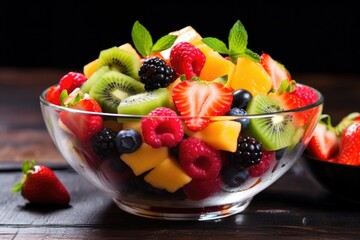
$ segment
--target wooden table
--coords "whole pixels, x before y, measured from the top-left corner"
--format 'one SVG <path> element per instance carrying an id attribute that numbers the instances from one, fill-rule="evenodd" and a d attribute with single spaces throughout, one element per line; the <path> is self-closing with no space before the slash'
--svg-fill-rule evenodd
<path id="1" fill-rule="evenodd" d="M 153 220 L 130 215 L 118 209 L 110 197 L 92 186 L 71 169 L 53 145 L 44 125 L 40 110 L 38 96 L 46 86 L 56 83 L 67 70 L 59 69 L 0 69 L 0 223 L 0 239 L 133 239 L 274 239 L 360 239 L 360 204 L 341 200 L 325 190 L 309 176 L 301 160 L 296 163 L 293 168 L 275 183 L 255 197 L 249 207 L 242 213 L 220 220 L 201 222 L 185 222 Z M 71 194 L 71 206 L 64 209 L 39 208 L 28 205 L 24 199 L 10 192 L 13 184 L 21 179 L 20 164 L 27 159 L 34 159 L 53 168 Z M 296 74 L 294 79 L 318 88 L 325 96 L 324 113 L 330 113 L 335 123 L 348 113 L 360 110 L 359 103 L 360 76 L 355 75 L 313 74 Z"/>

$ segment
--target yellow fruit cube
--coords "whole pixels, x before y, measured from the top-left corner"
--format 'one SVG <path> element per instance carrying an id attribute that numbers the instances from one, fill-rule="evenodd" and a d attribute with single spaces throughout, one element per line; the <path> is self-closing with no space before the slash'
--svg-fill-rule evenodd
<path id="1" fill-rule="evenodd" d="M 154 187 L 160 189 L 164 189 L 172 193 L 174 192 L 188 183 L 193 179 L 187 175 L 183 170 L 177 160 L 173 159 L 174 158 L 169 157 L 158 165 L 147 174 L 143 179 Z"/>
<path id="2" fill-rule="evenodd" d="M 212 49 L 208 46 L 205 43 L 194 45 L 201 50 L 199 51 L 203 52 L 206 58 L 205 64 L 204 64 L 203 68 L 200 73 L 200 79 L 205 80 L 211 81 L 219 77 L 220 77 L 231 74 L 235 67 L 235 64 L 230 61 L 226 59 L 217 52 Z"/>
<path id="3" fill-rule="evenodd" d="M 98 69 L 98 59 L 96 59 L 90 62 L 85 65 L 84 64 L 83 71 L 84 75 L 88 78 Z"/>
<path id="4" fill-rule="evenodd" d="M 231 88 L 234 90 L 241 89 L 245 89 L 251 92 L 254 96 L 260 93 L 267 93 L 271 90 L 272 86 L 272 80 L 270 76 L 259 62 L 255 62 L 255 61 L 247 57 L 242 57 L 238 59 L 234 71 L 231 75 L 230 79 L 228 79 L 228 82 L 224 85 Z"/>
<path id="5" fill-rule="evenodd" d="M 241 130 L 241 123 L 236 121 L 224 120 L 226 121 L 219 121 L 211 122 L 203 129 L 197 132 L 193 132 L 186 127 L 185 133 L 190 136 L 198 138 L 205 142 L 211 146 L 218 150 L 223 150 L 231 152 L 235 152 L 237 148 L 237 140 Z"/>
<path id="6" fill-rule="evenodd" d="M 153 168 L 163 161 L 168 158 L 169 155 L 167 147 L 155 148 L 154 148 L 149 145 L 145 143 L 143 143 L 138 150 L 132 153 L 130 153 L 122 154 L 120 157 L 133 171 L 135 174 L 137 176 Z"/>

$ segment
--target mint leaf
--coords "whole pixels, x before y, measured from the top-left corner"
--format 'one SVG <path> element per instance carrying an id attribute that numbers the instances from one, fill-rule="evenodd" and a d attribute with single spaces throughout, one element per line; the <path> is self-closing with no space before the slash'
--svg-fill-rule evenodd
<path id="1" fill-rule="evenodd" d="M 247 48 L 245 51 L 245 54 L 249 57 L 258 62 L 260 62 L 260 56 L 258 54 Z"/>
<path id="2" fill-rule="evenodd" d="M 178 36 L 169 34 L 162 37 L 153 45 L 151 49 L 151 53 L 155 52 L 159 52 L 165 50 L 169 48 L 173 45 L 176 40 Z"/>
<path id="3" fill-rule="evenodd" d="M 239 19 L 233 26 L 230 31 L 228 41 L 229 39 L 229 49 L 230 55 L 235 54 L 243 53 L 246 50 L 248 42 L 248 37 L 247 32 L 245 28 Z"/>
<path id="4" fill-rule="evenodd" d="M 216 38 L 212 37 L 205 37 L 207 38 L 202 38 L 201 41 L 207 45 L 215 51 L 216 51 L 221 54 L 229 54 L 229 51 L 225 43 L 222 41 Z"/>
<path id="5" fill-rule="evenodd" d="M 153 41 L 151 36 L 149 32 L 139 21 L 135 21 L 134 25 L 133 26 L 131 34 L 134 45 L 139 54 L 144 57 L 148 56 L 150 54 L 152 46 L 153 46 Z"/>

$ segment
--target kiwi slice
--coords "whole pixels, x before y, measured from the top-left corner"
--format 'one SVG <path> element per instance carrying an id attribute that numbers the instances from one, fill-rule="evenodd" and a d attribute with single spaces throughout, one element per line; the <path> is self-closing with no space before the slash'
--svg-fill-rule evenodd
<path id="1" fill-rule="evenodd" d="M 288 146 L 292 144 L 292 140 L 295 133 L 296 129 L 292 122 L 292 118 L 290 114 L 280 114 L 280 113 L 273 116 L 257 118 L 251 118 L 250 123 L 246 131 L 251 136 L 252 136 L 262 143 L 264 149 L 271 151 L 280 149 Z M 265 94 L 260 93 L 260 94 L 255 95 L 248 105 L 246 110 L 249 115 L 263 114 L 276 112 L 283 111 L 283 107 L 282 103 L 274 98 Z"/>
<path id="2" fill-rule="evenodd" d="M 156 108 L 161 106 L 168 107 L 170 106 L 169 95 L 167 88 L 161 88 L 154 90 L 150 91 L 146 91 L 138 94 L 132 95 L 122 100 L 117 108 L 117 112 L 120 114 L 144 115 L 147 115 L 151 111 Z"/>
<path id="3" fill-rule="evenodd" d="M 90 97 L 96 100 L 101 106 L 103 111 L 111 113 L 117 113 L 117 108 L 121 100 L 129 96 L 145 91 L 144 84 L 122 73 L 115 71 L 108 71 L 98 76 L 97 80 L 93 84 L 89 92 Z"/>
<path id="4" fill-rule="evenodd" d="M 89 93 L 92 86 L 98 80 L 100 75 L 110 70 L 109 66 L 103 66 L 98 69 L 81 85 L 80 90 L 85 93 Z"/>
<path id="5" fill-rule="evenodd" d="M 137 80 L 139 80 L 139 77 L 138 72 L 141 65 L 139 56 L 135 53 L 124 50 L 117 47 L 112 47 L 101 51 L 99 55 L 99 67 L 105 66 L 109 66 L 111 70 L 116 70 Z"/>

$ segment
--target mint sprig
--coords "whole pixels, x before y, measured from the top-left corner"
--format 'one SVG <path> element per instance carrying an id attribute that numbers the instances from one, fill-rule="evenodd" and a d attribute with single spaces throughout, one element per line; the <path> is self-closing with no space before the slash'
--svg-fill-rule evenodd
<path id="1" fill-rule="evenodd" d="M 138 21 L 135 21 L 131 32 L 132 40 L 136 49 L 141 56 L 144 57 L 151 55 L 151 54 L 165 50 L 169 48 L 173 45 L 176 40 L 178 36 L 174 35 L 170 35 L 170 34 L 163 36 L 159 39 L 153 45 L 153 40 L 151 35 L 149 31 Z"/>
<path id="2" fill-rule="evenodd" d="M 216 38 L 212 37 L 206 37 L 201 40 L 204 43 L 214 50 L 221 54 L 229 56 L 231 61 L 235 63 L 238 57 L 249 57 L 253 59 L 258 62 L 261 60 L 258 54 L 247 48 L 248 42 L 248 37 L 247 32 L 244 26 L 239 19 L 237 20 L 230 30 L 228 38 L 228 46 L 222 41 Z"/>

